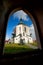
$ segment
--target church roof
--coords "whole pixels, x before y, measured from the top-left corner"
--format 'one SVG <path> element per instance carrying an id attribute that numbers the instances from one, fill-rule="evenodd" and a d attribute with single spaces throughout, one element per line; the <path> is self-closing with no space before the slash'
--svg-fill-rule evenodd
<path id="1" fill-rule="evenodd" d="M 20 25 L 21 24 L 26 25 L 22 20 L 22 18 L 21 18 L 19 23 L 17 24 Z"/>

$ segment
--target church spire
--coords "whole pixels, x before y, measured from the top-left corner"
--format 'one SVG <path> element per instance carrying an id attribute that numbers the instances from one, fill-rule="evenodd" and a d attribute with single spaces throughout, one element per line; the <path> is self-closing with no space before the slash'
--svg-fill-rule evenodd
<path id="1" fill-rule="evenodd" d="M 24 23 L 22 21 L 22 15 L 20 18 L 20 23 Z"/>
<path id="2" fill-rule="evenodd" d="M 19 21 L 18 25 L 21 24 L 25 25 L 23 21 L 22 16 L 20 18 L 20 23 Z"/>

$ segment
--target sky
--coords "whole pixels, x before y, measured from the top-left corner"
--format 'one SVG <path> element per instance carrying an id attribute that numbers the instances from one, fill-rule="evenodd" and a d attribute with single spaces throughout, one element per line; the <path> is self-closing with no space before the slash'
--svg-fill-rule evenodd
<path id="1" fill-rule="evenodd" d="M 7 40 L 12 37 L 12 34 L 13 30 L 18 23 L 20 22 L 20 18 L 22 18 L 23 23 L 24 23 L 28 26 L 30 27 L 30 31 L 32 34 L 33 39 L 36 39 L 35 34 L 34 28 L 31 18 L 30 19 L 29 15 L 28 15 L 22 10 L 18 10 L 20 11 L 15 12 L 11 15 L 10 16 L 8 19 L 8 22 L 6 31 L 6 35 L 5 40 Z"/>

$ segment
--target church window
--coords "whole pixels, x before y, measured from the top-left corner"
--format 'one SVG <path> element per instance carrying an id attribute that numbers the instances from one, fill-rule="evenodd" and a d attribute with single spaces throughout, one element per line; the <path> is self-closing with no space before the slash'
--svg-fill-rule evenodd
<path id="1" fill-rule="evenodd" d="M 24 27 L 24 31 L 26 32 L 26 27 Z"/>
<path id="2" fill-rule="evenodd" d="M 19 27 L 20 33 L 21 31 L 21 27 Z"/>

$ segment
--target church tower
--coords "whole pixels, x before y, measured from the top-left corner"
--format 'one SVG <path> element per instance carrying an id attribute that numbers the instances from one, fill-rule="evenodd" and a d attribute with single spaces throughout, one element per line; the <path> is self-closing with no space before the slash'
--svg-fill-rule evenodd
<path id="1" fill-rule="evenodd" d="M 28 43 L 33 43 L 32 37 L 30 35 L 29 29 L 30 30 L 29 26 L 28 26 L 25 24 L 24 23 L 21 17 L 20 20 L 20 21 L 17 26 L 16 25 L 14 32 L 16 29 L 16 34 L 15 32 L 16 36 L 14 38 L 14 43 L 23 43 L 21 44 Z"/>

